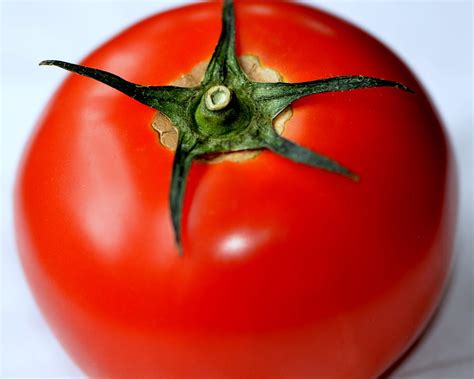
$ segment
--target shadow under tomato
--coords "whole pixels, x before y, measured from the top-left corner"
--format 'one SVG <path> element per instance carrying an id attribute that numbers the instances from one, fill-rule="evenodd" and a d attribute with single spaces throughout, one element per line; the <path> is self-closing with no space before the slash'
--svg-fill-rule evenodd
<path id="1" fill-rule="evenodd" d="M 395 379 L 394 375 L 398 370 L 407 360 L 416 351 L 422 346 L 424 341 L 438 325 L 442 311 L 446 305 L 446 301 L 450 298 L 453 292 L 453 278 L 456 273 L 457 259 L 454 263 L 453 269 L 449 277 L 440 301 L 433 315 L 422 333 L 402 356 L 387 370 L 378 379 Z"/>

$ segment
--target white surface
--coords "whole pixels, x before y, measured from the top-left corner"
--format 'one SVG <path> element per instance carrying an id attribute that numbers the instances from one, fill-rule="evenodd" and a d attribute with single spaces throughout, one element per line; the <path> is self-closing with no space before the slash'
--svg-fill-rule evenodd
<path id="1" fill-rule="evenodd" d="M 12 187 L 19 156 L 33 126 L 46 102 L 65 75 L 59 71 L 38 69 L 37 63 L 44 58 L 56 58 L 77 62 L 100 43 L 127 26 L 152 13 L 187 2 L 183 1 L 112 2 L 108 1 L 1 1 L 2 58 L 1 127 L 1 165 L 2 311 L 2 332 L 1 347 L 3 366 L 0 372 L 2 378 L 30 377 L 35 378 L 79 378 L 83 376 L 63 351 L 40 315 L 27 287 L 17 257 L 12 224 Z M 451 284 L 440 312 L 426 336 L 394 372 L 390 374 L 391 378 L 407 378 L 451 379 L 474 378 L 473 359 L 474 354 L 473 317 L 473 189 L 472 60 L 472 29 L 473 7 L 471 2 L 342 2 L 325 3 L 307 0 L 360 25 L 381 39 L 395 50 L 419 76 L 432 96 L 444 120 L 454 143 L 461 175 L 461 211 L 456 249 L 458 258 Z"/>

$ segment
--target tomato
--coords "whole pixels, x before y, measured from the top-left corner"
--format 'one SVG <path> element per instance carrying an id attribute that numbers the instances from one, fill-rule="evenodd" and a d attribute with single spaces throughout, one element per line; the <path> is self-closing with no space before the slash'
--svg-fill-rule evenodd
<path id="1" fill-rule="evenodd" d="M 452 152 L 442 126 L 423 89 L 406 66 L 384 46 L 359 29 L 321 11 L 293 3 L 241 1 L 236 4 L 237 52 L 257 56 L 263 64 L 281 73 L 287 82 L 301 82 L 333 76 L 358 75 L 386 78 L 409 86 L 416 94 L 383 88 L 317 94 L 294 102 L 283 137 L 334 159 L 358 173 L 359 181 L 299 164 L 266 150 L 254 158 L 239 162 L 195 162 L 190 170 L 182 213 L 182 257 L 178 253 L 168 203 L 174 153 L 162 146 L 151 126 L 156 111 L 98 82 L 70 75 L 48 105 L 24 156 L 17 180 L 15 199 L 16 232 L 21 259 L 31 287 L 45 317 L 72 358 L 91 377 L 128 378 L 375 378 L 395 362 L 420 334 L 437 305 L 450 268 L 456 208 L 456 175 Z M 219 2 L 191 5 L 153 16 L 129 28 L 92 53 L 82 64 L 110 71 L 137 84 L 166 85 L 211 58 L 221 27 Z"/>

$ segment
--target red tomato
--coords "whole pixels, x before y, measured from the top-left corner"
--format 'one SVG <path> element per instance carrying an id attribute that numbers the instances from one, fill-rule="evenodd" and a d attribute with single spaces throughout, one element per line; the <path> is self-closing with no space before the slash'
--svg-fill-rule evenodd
<path id="1" fill-rule="evenodd" d="M 178 256 L 169 214 L 168 197 L 173 152 L 162 147 L 150 125 L 155 111 L 98 82 L 71 74 L 48 106 L 23 159 L 16 187 L 16 227 L 20 254 L 30 284 L 46 318 L 73 359 L 91 377 L 128 378 L 374 378 L 388 368 L 418 336 L 436 307 L 450 267 L 456 202 L 456 184 L 453 157 L 443 129 L 425 93 L 409 70 L 384 46 L 360 30 L 332 16 L 296 3 L 241 1 L 236 6 L 238 52 L 257 55 L 263 64 L 282 73 L 289 83 L 342 75 L 364 75 L 385 78 L 409 85 L 417 94 L 381 88 L 315 95 L 296 102 L 284 137 L 340 161 L 360 176 L 360 182 L 292 162 L 267 151 L 253 159 L 238 163 L 194 164 L 190 172 L 183 215 L 183 257 Z M 115 73 L 135 83 L 164 86 L 212 55 L 221 28 L 221 5 L 214 2 L 193 5 L 153 16 L 123 32 L 91 54 L 83 64 Z"/>

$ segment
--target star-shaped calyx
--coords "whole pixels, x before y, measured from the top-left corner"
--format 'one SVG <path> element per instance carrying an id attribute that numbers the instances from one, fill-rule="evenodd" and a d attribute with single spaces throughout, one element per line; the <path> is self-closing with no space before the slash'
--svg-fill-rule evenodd
<path id="1" fill-rule="evenodd" d="M 358 176 L 345 167 L 333 160 L 283 138 L 275 130 L 272 122 L 276 116 L 295 101 L 306 96 L 327 92 L 344 91 L 374 87 L 391 87 L 412 93 L 408 87 L 392 81 L 364 76 L 342 76 L 300 83 L 263 83 L 251 81 L 244 72 L 237 58 L 235 44 L 235 21 L 233 0 L 224 0 L 222 32 L 203 79 L 199 86 L 192 88 L 184 88 L 172 86 L 148 86 L 131 83 L 109 72 L 56 60 L 46 60 L 39 64 L 56 66 L 99 81 L 160 112 L 167 116 L 178 131 L 178 142 L 174 158 L 170 194 L 171 217 L 178 249 L 182 254 L 181 235 L 181 223 L 186 180 L 193 161 L 201 156 L 248 150 L 268 149 L 293 161 L 336 173 L 354 180 L 358 180 Z"/>

